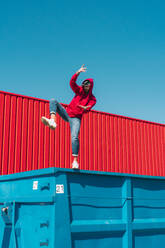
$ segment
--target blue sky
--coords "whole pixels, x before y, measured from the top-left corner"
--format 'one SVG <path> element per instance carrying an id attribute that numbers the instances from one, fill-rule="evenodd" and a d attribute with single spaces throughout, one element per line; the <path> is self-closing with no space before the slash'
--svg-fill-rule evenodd
<path id="1" fill-rule="evenodd" d="M 165 85 L 165 2 L 160 0 L 133 0 L 100 1 L 86 0 L 82 1 L 76 0 L 65 0 L 61 1 L 49 0 L 31 0 L 27 1 L 17 0 L 14 1 L 8 0 L 0 2 L 0 74 L 1 90 L 46 99 L 54 97 L 59 101 L 65 103 L 69 103 L 74 95 L 69 86 L 69 81 L 73 73 L 80 68 L 82 64 L 86 65 L 88 69 L 86 73 L 82 73 L 79 77 L 78 84 L 84 79 L 90 77 L 94 78 L 94 90 L 93 92 L 97 99 L 97 103 L 94 109 L 103 111 L 161 123 L 165 123 L 164 99 Z"/>

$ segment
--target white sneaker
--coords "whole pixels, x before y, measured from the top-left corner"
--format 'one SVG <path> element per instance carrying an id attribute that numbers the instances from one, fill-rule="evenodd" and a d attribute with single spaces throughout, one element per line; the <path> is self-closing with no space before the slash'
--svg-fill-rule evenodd
<path id="1" fill-rule="evenodd" d="M 75 159 L 72 164 L 72 169 L 79 169 L 79 165 L 77 161 Z"/>
<path id="2" fill-rule="evenodd" d="M 48 126 L 52 129 L 54 129 L 58 126 L 57 125 L 54 120 L 55 119 L 49 119 L 43 116 L 41 119 L 41 120 L 43 123 L 44 124 L 47 126 Z"/>

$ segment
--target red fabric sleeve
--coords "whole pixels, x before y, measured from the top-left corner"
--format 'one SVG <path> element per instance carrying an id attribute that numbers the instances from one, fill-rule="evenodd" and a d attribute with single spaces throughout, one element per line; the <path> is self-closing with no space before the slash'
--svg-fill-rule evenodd
<path id="1" fill-rule="evenodd" d="M 75 94 L 79 94 L 80 92 L 81 87 L 76 84 L 76 82 L 78 75 L 76 74 L 74 74 L 71 79 L 70 82 L 70 86 Z"/>

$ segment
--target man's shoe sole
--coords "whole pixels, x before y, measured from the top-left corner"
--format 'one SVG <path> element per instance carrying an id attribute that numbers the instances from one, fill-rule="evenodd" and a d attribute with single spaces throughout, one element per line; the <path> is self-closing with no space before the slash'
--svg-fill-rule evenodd
<path id="1" fill-rule="evenodd" d="M 55 130 L 56 127 L 50 126 L 49 124 L 49 128 L 53 130 Z"/>
<path id="2" fill-rule="evenodd" d="M 50 129 L 54 130 L 56 127 L 51 126 L 47 120 L 46 121 L 46 117 L 41 117 L 41 120 L 44 125 L 49 126 Z"/>
<path id="3" fill-rule="evenodd" d="M 46 117 L 41 117 L 41 120 L 44 125 L 49 126 L 49 124 L 45 118 Z"/>
<path id="4" fill-rule="evenodd" d="M 72 167 L 72 169 L 79 169 L 79 167 Z"/>

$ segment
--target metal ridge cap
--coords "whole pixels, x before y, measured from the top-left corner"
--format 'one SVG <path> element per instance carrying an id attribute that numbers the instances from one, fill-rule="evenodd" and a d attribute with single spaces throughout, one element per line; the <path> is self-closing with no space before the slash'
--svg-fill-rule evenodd
<path id="1" fill-rule="evenodd" d="M 62 168 L 56 167 L 53 166 L 53 167 L 46 168 L 24 172 L 15 173 L 6 175 L 1 175 L 0 178 L 0 182 L 9 180 L 22 179 L 28 177 L 42 176 L 55 174 L 66 173 L 78 174 L 95 175 L 113 176 L 120 177 L 134 178 L 143 179 L 152 179 L 161 180 L 165 180 L 165 177 L 157 176 L 144 175 L 134 174 L 121 173 L 111 172 L 96 171 L 82 170 L 78 170 L 66 168 Z"/>
<path id="2" fill-rule="evenodd" d="M 10 95 L 18 97 L 28 98 L 29 99 L 42 101 L 49 102 L 49 100 L 39 98 L 25 95 L 14 93 L 2 91 L 0 89 L 0 93 L 7 94 L 5 95 Z"/>
<path id="3" fill-rule="evenodd" d="M 28 177 L 28 178 L 32 177 L 43 176 L 48 175 L 55 174 L 58 169 L 59 168 L 51 167 L 49 168 L 45 168 L 36 170 L 32 170 L 28 171 L 15 173 L 11 174 L 3 175 L 0 176 L 0 182 L 5 181 L 18 179 L 22 179 Z"/>

